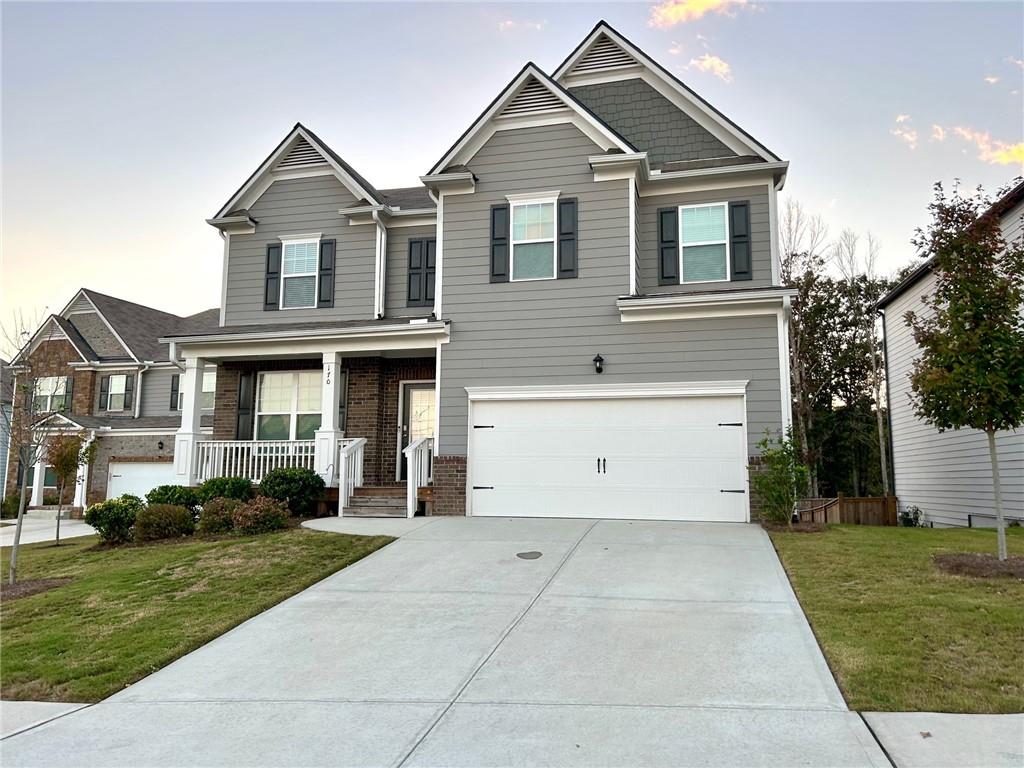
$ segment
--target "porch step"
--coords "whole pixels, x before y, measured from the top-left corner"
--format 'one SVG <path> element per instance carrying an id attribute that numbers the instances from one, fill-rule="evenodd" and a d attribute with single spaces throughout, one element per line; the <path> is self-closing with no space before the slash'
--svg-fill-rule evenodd
<path id="1" fill-rule="evenodd" d="M 355 489 L 349 499 L 349 503 L 343 510 L 343 516 L 378 517 L 406 517 L 406 489 L 402 486 L 364 486 Z"/>
<path id="2" fill-rule="evenodd" d="M 392 497 L 405 498 L 406 493 L 406 489 L 405 485 L 395 485 L 393 486 L 361 486 L 354 489 L 352 494 L 352 498 L 361 497 Z"/>
<path id="3" fill-rule="evenodd" d="M 401 507 L 363 506 L 346 506 L 343 511 L 343 517 L 362 517 L 385 518 L 402 518 L 406 517 L 406 511 L 404 503 Z"/>

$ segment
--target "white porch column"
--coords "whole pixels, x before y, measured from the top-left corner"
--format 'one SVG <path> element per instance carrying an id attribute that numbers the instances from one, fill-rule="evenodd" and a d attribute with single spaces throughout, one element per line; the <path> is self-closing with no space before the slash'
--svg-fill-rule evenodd
<path id="1" fill-rule="evenodd" d="M 340 353 L 326 351 L 323 355 L 322 408 L 321 425 L 315 434 L 315 449 L 314 464 L 315 470 L 323 479 L 328 488 L 337 483 L 338 441 L 343 437 L 338 421 L 339 409 L 342 395 L 341 386 L 341 367 L 342 359 Z"/>
<path id="2" fill-rule="evenodd" d="M 79 471 L 76 479 L 75 492 L 73 502 L 73 506 L 85 509 L 87 505 L 87 492 L 89 480 L 89 464 L 85 463 L 79 467 Z M 87 439 L 85 445 L 88 446 L 95 440 L 95 434 L 90 434 Z"/>
<path id="3" fill-rule="evenodd" d="M 195 357 L 185 357 L 185 370 L 180 384 L 185 395 L 182 399 L 181 426 L 176 434 L 174 461 L 176 482 L 181 485 L 190 486 L 196 484 L 196 472 L 194 464 L 194 450 L 196 440 L 201 439 L 201 408 L 202 378 L 206 360 Z"/>
<path id="4" fill-rule="evenodd" d="M 45 456 L 42 452 L 34 467 L 33 485 L 31 491 L 30 506 L 37 507 L 43 505 L 46 461 Z"/>

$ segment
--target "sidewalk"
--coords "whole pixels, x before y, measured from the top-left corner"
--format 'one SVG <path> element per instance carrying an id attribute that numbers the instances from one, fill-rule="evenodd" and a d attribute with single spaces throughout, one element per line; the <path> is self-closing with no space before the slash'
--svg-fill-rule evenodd
<path id="1" fill-rule="evenodd" d="M 904 712 L 862 713 L 867 722 L 897 768 L 1024 768 L 1024 714 L 986 715 Z"/>
<path id="2" fill-rule="evenodd" d="M 43 519 L 26 517 L 23 522 L 23 526 L 20 544 L 26 544 L 53 541 L 55 537 L 56 527 L 56 519 Z M 79 520 L 61 519 L 60 532 L 61 540 L 83 536 L 92 535 L 96 532 L 92 527 Z M 13 545 L 16 528 L 15 524 L 6 525 L 7 520 L 4 525 L 0 527 L 0 547 L 8 547 Z"/>

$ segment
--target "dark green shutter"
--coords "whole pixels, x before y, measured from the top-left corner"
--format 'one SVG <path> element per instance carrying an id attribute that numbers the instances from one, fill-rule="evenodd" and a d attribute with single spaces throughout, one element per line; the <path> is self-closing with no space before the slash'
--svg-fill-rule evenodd
<path id="1" fill-rule="evenodd" d="M 132 407 L 134 383 L 135 377 L 131 374 L 127 374 L 125 380 L 124 410 L 131 410 Z"/>
<path id="2" fill-rule="evenodd" d="M 428 239 L 426 242 L 426 272 L 424 278 L 424 293 L 427 305 L 431 305 L 434 303 L 435 293 L 436 258 L 436 239 Z"/>
<path id="3" fill-rule="evenodd" d="M 510 255 L 509 251 L 510 217 L 510 209 L 508 204 L 503 205 L 492 205 L 491 210 L 491 221 L 490 283 L 509 282 L 509 273 Z"/>
<path id="4" fill-rule="evenodd" d="M 109 388 L 110 375 L 101 377 L 99 403 L 99 410 L 104 411 L 108 410 Z"/>
<path id="5" fill-rule="evenodd" d="M 266 258 L 265 285 L 264 310 L 278 310 L 280 302 L 280 291 L 282 247 L 280 243 L 267 245 Z"/>
<path id="6" fill-rule="evenodd" d="M 236 440 L 249 440 L 253 439 L 255 395 L 255 372 L 240 373 L 239 379 L 236 430 Z"/>
<path id="7" fill-rule="evenodd" d="M 679 235 L 678 216 L 678 207 L 660 208 L 657 213 L 658 243 L 659 285 L 676 284 L 680 283 L 679 268 L 680 255 L 678 239 Z"/>
<path id="8" fill-rule="evenodd" d="M 408 271 L 407 306 L 428 306 L 432 304 L 434 299 L 434 285 L 436 265 L 436 241 L 432 239 L 410 239 L 408 249 Z"/>
<path id="9" fill-rule="evenodd" d="M 180 374 L 173 374 L 171 378 L 170 393 L 170 401 L 169 410 L 174 411 L 178 411 L 178 405 L 180 381 Z"/>
<path id="10" fill-rule="evenodd" d="M 576 197 L 558 200 L 558 233 L 557 246 L 558 250 L 557 273 L 558 278 L 574 278 L 578 276 L 577 255 L 578 206 Z"/>
<path id="11" fill-rule="evenodd" d="M 336 240 L 323 240 L 320 244 L 319 273 L 318 272 L 319 288 L 317 306 L 321 308 L 329 308 L 334 306 L 334 283 Z"/>
<path id="12" fill-rule="evenodd" d="M 64 400 L 64 404 L 60 411 L 71 413 L 73 400 L 74 376 L 71 376 L 66 377 Z"/>
<path id="13" fill-rule="evenodd" d="M 749 201 L 739 201 L 729 203 L 730 247 L 731 273 L 731 280 L 735 281 L 752 280 L 751 240 L 750 236 Z"/>

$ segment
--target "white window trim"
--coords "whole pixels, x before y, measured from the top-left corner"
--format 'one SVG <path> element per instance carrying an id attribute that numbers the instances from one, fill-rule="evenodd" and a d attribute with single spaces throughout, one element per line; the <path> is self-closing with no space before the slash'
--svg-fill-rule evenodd
<path id="1" fill-rule="evenodd" d="M 510 203 L 509 218 L 509 282 L 525 282 L 557 279 L 558 253 L 558 200 L 559 192 L 551 192 L 534 195 L 511 195 L 505 196 Z M 516 208 L 539 204 L 551 204 L 553 208 L 553 223 L 552 236 L 548 238 L 540 238 L 516 240 L 514 236 L 514 217 Z M 548 277 L 514 278 L 515 245 L 522 245 L 548 242 L 552 243 L 552 275 Z"/>
<path id="2" fill-rule="evenodd" d="M 260 417 L 264 415 L 285 415 L 289 417 L 289 437 L 284 439 L 290 441 L 297 441 L 296 435 L 298 415 L 320 414 L 322 420 L 322 378 L 321 382 L 321 403 L 317 410 L 309 411 L 298 411 L 298 375 L 304 373 L 320 373 L 312 368 L 303 370 L 281 371 L 262 371 L 257 374 L 257 393 L 256 391 L 253 437 L 253 442 L 283 442 L 284 440 L 262 440 L 258 438 Z M 290 374 L 292 378 L 292 386 L 290 406 L 290 411 L 264 411 L 260 410 L 261 393 L 264 375 L 285 375 Z"/>
<path id="3" fill-rule="evenodd" d="M 280 238 L 282 242 L 279 303 L 279 310 L 292 310 L 313 309 L 317 308 L 319 297 L 319 258 L 321 234 L 285 237 Z M 308 272 L 285 275 L 285 251 L 288 245 L 308 244 L 314 242 L 316 250 L 316 270 Z M 314 277 L 314 295 L 312 304 L 298 307 L 288 307 L 284 305 L 285 283 L 288 278 Z"/>
<path id="4" fill-rule="evenodd" d="M 729 219 L 729 201 L 682 205 L 678 207 L 679 268 L 680 284 L 692 284 L 731 282 L 730 224 Z M 725 210 L 725 235 L 724 240 L 712 240 L 687 243 L 683 243 L 683 211 L 688 209 L 705 208 L 722 206 Z M 725 279 L 697 280 L 685 280 L 683 251 L 684 247 L 697 247 L 706 245 L 725 245 Z"/>
<path id="5" fill-rule="evenodd" d="M 126 410 L 125 402 L 126 398 L 128 374 L 111 374 L 108 378 L 109 383 L 107 393 L 107 400 L 102 405 L 104 411 L 122 412 Z M 115 395 L 122 395 L 121 407 L 116 409 L 111 408 L 111 398 Z M 115 392 L 113 388 L 114 382 L 119 379 L 123 379 L 123 387 L 120 392 Z"/>
<path id="6" fill-rule="evenodd" d="M 47 399 L 45 408 L 37 409 L 37 412 L 44 413 L 50 413 L 54 412 L 53 405 L 53 401 L 55 397 L 66 398 L 67 390 L 67 384 L 69 377 L 65 376 L 48 376 L 37 378 L 34 385 L 33 398 L 33 409 L 35 409 L 35 400 L 45 396 Z M 45 395 L 40 392 L 40 383 L 53 381 L 54 385 Z M 66 401 L 63 407 L 68 407 Z"/>

